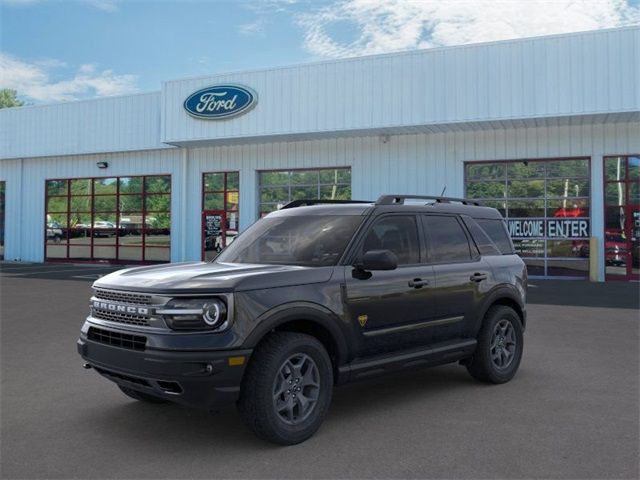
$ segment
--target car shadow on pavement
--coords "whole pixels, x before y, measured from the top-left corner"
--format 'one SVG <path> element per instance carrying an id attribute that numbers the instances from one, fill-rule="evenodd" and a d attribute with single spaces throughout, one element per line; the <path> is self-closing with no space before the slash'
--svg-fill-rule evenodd
<path id="1" fill-rule="evenodd" d="M 76 419 L 91 425 L 91 432 L 98 432 L 101 441 L 122 443 L 123 439 L 136 445 L 153 450 L 170 448 L 176 455 L 183 453 L 195 454 L 200 447 L 203 453 L 210 452 L 211 448 L 231 451 L 239 445 L 260 451 L 282 447 L 265 442 L 254 436 L 244 424 L 238 412 L 232 407 L 212 412 L 188 408 L 172 404 L 148 404 L 123 398 L 122 403 L 97 407 L 92 411 L 84 410 L 84 414 L 89 417 Z M 389 413 L 391 407 L 401 409 L 410 404 L 419 404 L 428 408 L 424 401 L 438 401 L 443 396 L 457 395 L 459 390 L 486 387 L 472 379 L 462 366 L 446 366 L 435 368 L 402 372 L 336 387 L 328 416 L 322 431 L 338 429 L 346 423 L 356 423 L 364 417 L 375 419 Z"/>

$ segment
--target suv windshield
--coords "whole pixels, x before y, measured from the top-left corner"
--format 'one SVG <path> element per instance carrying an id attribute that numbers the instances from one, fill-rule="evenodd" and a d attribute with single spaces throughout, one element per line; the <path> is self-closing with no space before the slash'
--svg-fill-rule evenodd
<path id="1" fill-rule="evenodd" d="M 216 258 L 215 262 L 228 263 L 278 264 L 319 267 L 336 265 L 352 236 L 364 217 L 351 215 L 331 216 L 313 215 L 311 216 L 283 216 L 267 217 L 257 222 L 241 235 Z"/>

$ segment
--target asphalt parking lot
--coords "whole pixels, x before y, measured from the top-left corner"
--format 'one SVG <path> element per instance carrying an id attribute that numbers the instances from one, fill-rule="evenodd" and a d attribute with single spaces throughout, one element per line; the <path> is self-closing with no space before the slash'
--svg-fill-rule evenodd
<path id="1" fill-rule="evenodd" d="M 452 365 L 403 373 L 337 388 L 328 419 L 316 436 L 299 446 L 279 447 L 258 441 L 244 426 L 234 410 L 208 413 L 175 406 L 141 404 L 122 395 L 115 386 L 92 371 L 83 370 L 74 346 L 87 307 L 91 280 L 114 269 L 107 267 L 63 265 L 0 265 L 1 323 L 1 478 L 639 478 L 639 345 L 638 284 L 534 281 L 530 289 L 529 319 L 524 357 L 517 377 L 503 386 L 486 386 L 473 381 L 462 367 Z"/>

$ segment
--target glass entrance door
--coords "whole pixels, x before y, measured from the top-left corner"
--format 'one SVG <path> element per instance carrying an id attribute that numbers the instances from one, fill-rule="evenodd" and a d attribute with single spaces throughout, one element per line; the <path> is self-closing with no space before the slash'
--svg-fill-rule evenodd
<path id="1" fill-rule="evenodd" d="M 203 246 L 202 259 L 205 261 L 211 261 L 221 252 L 225 245 L 226 241 L 226 215 L 224 210 L 217 210 L 215 211 L 204 211 L 202 217 L 202 248 Z"/>
<path id="2" fill-rule="evenodd" d="M 202 260 L 207 261 L 214 259 L 223 248 L 233 241 L 239 230 L 239 172 L 215 172 L 203 174 L 202 219 Z"/>
<path id="3" fill-rule="evenodd" d="M 640 156 L 617 156 L 604 158 L 605 188 L 605 230 L 604 234 L 605 250 L 605 267 L 607 280 L 640 280 Z"/>

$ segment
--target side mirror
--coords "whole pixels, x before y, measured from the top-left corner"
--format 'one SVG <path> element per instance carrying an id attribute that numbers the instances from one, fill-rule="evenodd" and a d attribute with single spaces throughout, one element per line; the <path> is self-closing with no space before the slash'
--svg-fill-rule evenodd
<path id="1" fill-rule="evenodd" d="M 397 268 L 398 262 L 397 256 L 391 250 L 372 250 L 365 252 L 360 261 L 356 266 L 358 268 L 365 271 L 384 270 L 393 270 Z"/>

